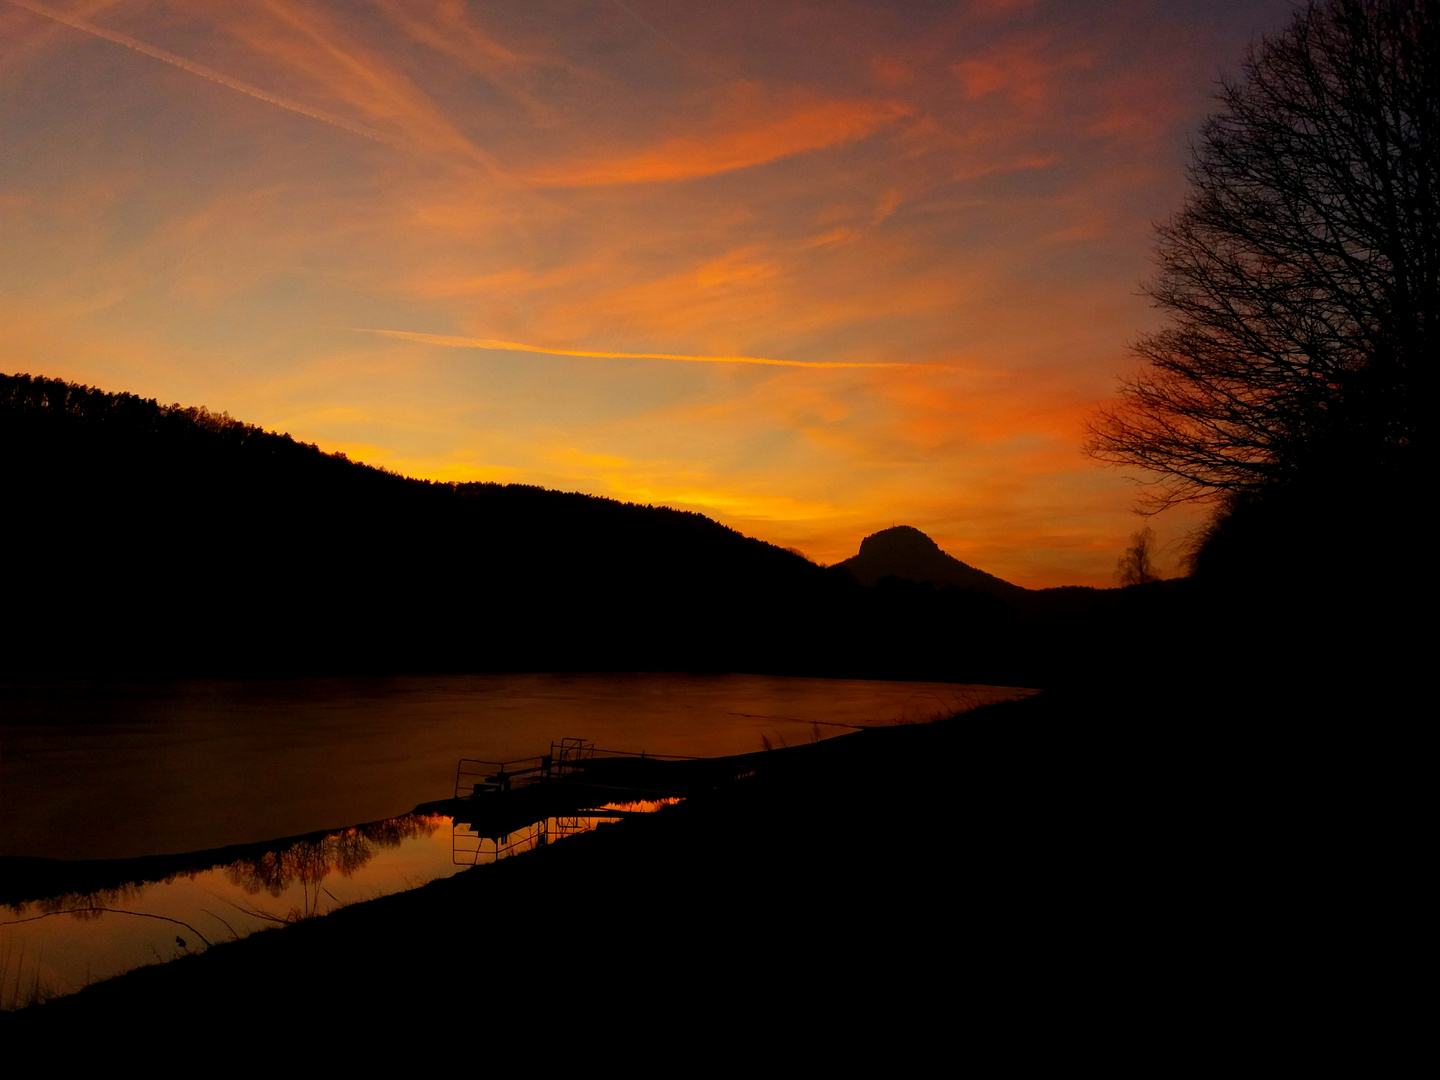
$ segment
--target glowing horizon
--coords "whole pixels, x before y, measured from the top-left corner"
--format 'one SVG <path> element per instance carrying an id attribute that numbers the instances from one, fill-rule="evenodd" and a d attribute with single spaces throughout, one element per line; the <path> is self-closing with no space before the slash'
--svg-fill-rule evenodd
<path id="1" fill-rule="evenodd" d="M 462 4 L 282 0 L 215 11 L 167 0 L 5 0 L 0 5 L 0 238 L 0 307 L 8 348 L 2 367 L 207 407 L 419 478 L 529 483 L 687 509 L 829 564 L 854 554 L 862 538 L 895 521 L 919 527 L 957 558 L 1021 585 L 1108 584 L 1136 519 L 1132 483 L 1082 456 L 1083 424 L 1133 365 L 1126 346 L 1158 323 L 1137 287 L 1149 273 L 1151 228 L 1185 198 L 1186 139 L 1209 110 L 1216 74 L 1237 71 L 1249 43 L 1290 19 L 1286 0 L 1210 0 L 1182 9 L 1148 0 L 1120 12 L 1098 1 L 976 0 L 943 6 L 742 3 L 715 10 L 644 0 L 476 9 Z M 1170 571 L 1197 513 L 1181 509 L 1154 521 Z"/>

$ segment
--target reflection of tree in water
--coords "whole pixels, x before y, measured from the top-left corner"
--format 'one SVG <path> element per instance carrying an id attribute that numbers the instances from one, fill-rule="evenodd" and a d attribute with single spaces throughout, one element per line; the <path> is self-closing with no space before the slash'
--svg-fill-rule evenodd
<path id="1" fill-rule="evenodd" d="M 160 938 L 139 935 L 141 953 L 128 959 L 121 971 L 148 961 L 144 948 L 160 962 L 211 946 L 214 929 L 206 920 L 189 913 L 194 923 L 170 915 L 136 910 L 142 897 L 157 880 L 168 885 L 182 877 L 194 880 L 217 870 L 252 897 L 264 890 L 276 899 L 297 883 L 304 890 L 301 902 L 282 914 L 236 903 L 206 888 L 216 899 L 261 922 L 282 924 L 322 914 L 322 896 L 341 904 L 321 883 L 333 870 L 348 878 L 387 848 L 396 848 L 408 840 L 432 836 L 448 817 L 412 815 L 339 831 L 226 865 L 196 864 L 144 882 L 129 882 L 90 891 L 69 891 L 42 899 L 0 904 L 0 930 L 7 931 L 0 944 L 0 1011 L 41 1001 L 55 993 L 40 982 L 45 950 L 26 952 L 25 939 L 13 940 L 7 932 L 17 924 L 65 917 L 89 923 L 108 915 L 127 916 L 130 920 L 171 924 Z M 254 924 L 234 923 L 203 906 L 197 912 L 218 922 L 236 939 L 250 933 Z M 61 940 L 65 948 L 84 948 L 89 930 Z M 148 942 L 165 941 L 159 948 Z M 173 934 L 173 948 L 166 939 Z"/>
<path id="2" fill-rule="evenodd" d="M 167 885 L 182 877 L 193 880 L 212 869 L 223 871 L 230 883 L 253 896 L 264 890 L 276 898 L 293 885 L 300 884 L 305 891 L 303 907 L 292 909 L 290 919 L 319 913 L 320 882 L 334 870 L 348 877 L 371 861 L 384 848 L 396 848 L 407 840 L 431 836 L 448 819 L 436 816 L 411 815 L 342 830 L 315 840 L 301 841 L 282 851 L 273 851 L 220 867 L 196 867 L 172 873 L 159 880 Z M 166 918 L 132 910 L 154 881 L 124 883 L 91 891 L 70 891 L 42 899 L 2 905 L 14 917 L 0 923 L 27 921 L 47 916 L 66 914 L 79 921 L 95 921 L 112 912 L 135 914 L 147 918 Z M 251 910 L 250 914 L 274 921 L 286 921 L 263 911 Z"/>
<path id="3" fill-rule="evenodd" d="M 348 877 L 372 860 L 381 849 L 398 847 L 404 841 L 433 835 L 444 819 L 428 815 L 410 815 L 338 831 L 315 840 L 303 840 L 282 851 L 267 852 L 257 858 L 240 860 L 224 868 L 230 883 L 252 896 L 264 891 L 275 898 L 297 883 L 308 893 L 333 871 Z"/>
<path id="4" fill-rule="evenodd" d="M 69 892 L 39 900 L 5 905 L 18 918 L 65 913 L 80 921 L 96 921 L 105 913 L 103 909 L 120 907 L 138 900 L 145 890 L 146 884 L 126 883 L 121 885 L 89 892 Z"/>

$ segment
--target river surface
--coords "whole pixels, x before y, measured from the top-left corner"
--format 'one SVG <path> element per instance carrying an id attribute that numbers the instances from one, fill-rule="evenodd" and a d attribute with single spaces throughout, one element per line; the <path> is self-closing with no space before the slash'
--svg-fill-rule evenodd
<path id="1" fill-rule="evenodd" d="M 921 721 L 1028 691 L 958 684 L 682 674 L 501 674 L 138 684 L 0 685 L 0 854 L 96 860 L 184 852 L 332 829 L 404 815 L 420 803 L 452 795 L 458 759 L 514 760 L 544 753 L 563 737 L 584 737 L 602 748 L 664 755 L 723 756 L 840 734 L 857 726 Z"/>
<path id="2" fill-rule="evenodd" d="M 987 686 L 749 676 L 527 674 L 135 684 L 0 685 L 0 855 L 70 860 L 124 859 L 249 844 L 251 851 L 186 862 L 182 872 L 142 875 L 96 892 L 34 897 L 0 908 L 0 1010 L 19 1007 L 149 963 L 161 962 L 254 932 L 411 887 L 595 828 L 605 816 L 546 819 L 503 838 L 482 837 L 449 816 L 410 814 L 417 804 L 454 795 L 458 759 L 516 760 L 548 752 L 553 741 L 580 736 L 605 749 L 687 756 L 723 756 L 832 737 L 862 727 L 921 722 L 1032 691 Z M 655 810 L 656 805 L 626 804 L 628 812 Z"/>

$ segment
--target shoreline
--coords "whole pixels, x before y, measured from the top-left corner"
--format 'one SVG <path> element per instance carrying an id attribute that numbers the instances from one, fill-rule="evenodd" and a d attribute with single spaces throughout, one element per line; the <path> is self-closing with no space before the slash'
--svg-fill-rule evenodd
<path id="1" fill-rule="evenodd" d="M 661 810 L 608 825 L 538 851 L 233 942 L 219 943 L 204 953 L 141 969 L 0 1018 L 0 1030 L 36 1032 L 81 1023 L 120 1024 L 157 1011 L 167 1016 L 250 1011 L 271 992 L 277 971 L 305 971 L 328 1011 L 342 1012 L 392 986 L 427 986 L 448 994 L 464 992 L 471 980 L 452 971 L 450 935 L 468 937 L 479 912 L 487 925 L 515 924 L 515 932 L 485 946 L 485 963 L 514 972 L 509 981 L 518 993 L 535 980 L 527 971 L 558 927 L 582 920 L 604 933 L 580 935 L 591 965 L 624 967 L 637 959 L 660 967 L 674 940 L 709 954 L 716 963 L 799 912 L 825 905 L 839 887 L 838 868 L 879 858 L 890 867 L 883 880 L 867 874 L 860 885 L 845 871 L 845 909 L 885 907 L 887 896 L 922 894 L 939 883 L 906 828 L 933 810 L 900 775 L 933 769 L 936 750 L 960 731 L 955 721 L 865 731 L 750 757 L 757 763 L 751 776 Z M 636 957 L 619 943 L 638 942 Z M 973 726 L 978 711 L 957 718 Z M 635 896 L 628 910 L 616 897 Z M 911 870 L 896 876 L 896 866 L 908 862 Z"/>
<path id="2" fill-rule="evenodd" d="M 746 991 L 816 1002 L 860 996 L 880 1009 L 934 1007 L 919 988 L 936 972 L 1002 997 L 1018 993 L 1043 969 L 1050 981 L 1137 963 L 1160 942 L 1171 957 L 1218 944 L 1233 927 L 1223 898 L 1249 873 L 1256 888 L 1274 876 L 1270 852 L 1256 827 L 1273 808 L 1272 775 L 1233 773 L 1225 801 L 1211 799 L 1223 739 L 1209 750 L 1172 735 L 1142 740 L 1146 727 L 1114 718 L 1118 699 L 1045 695 L 986 707 L 930 724 L 867 730 L 762 755 L 751 775 L 650 814 L 631 817 L 537 851 L 124 975 L 0 1018 L 0 1032 L 24 1037 L 91 1027 L 126 1029 L 164 1017 L 167 1023 L 346 1021 L 400 995 L 469 1010 L 497 1024 L 530 1022 L 536 1003 L 575 986 L 671 988 L 646 1007 L 668 1015 L 734 1007 L 725 972 L 744 968 Z M 1198 924 L 1188 920 L 1208 905 L 1214 909 Z"/>

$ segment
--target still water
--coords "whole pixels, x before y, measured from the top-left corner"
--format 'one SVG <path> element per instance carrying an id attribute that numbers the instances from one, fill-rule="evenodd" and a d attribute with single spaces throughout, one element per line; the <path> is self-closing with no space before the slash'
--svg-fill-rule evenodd
<path id="1" fill-rule="evenodd" d="M 447 816 L 414 814 L 251 850 L 243 857 L 118 884 L 88 892 L 71 892 L 0 905 L 0 1010 L 9 1010 L 77 991 L 88 984 L 150 964 L 164 962 L 266 929 L 330 913 L 339 908 L 448 877 L 464 869 L 512 857 L 618 819 L 606 809 L 632 813 L 652 812 L 670 800 L 605 805 L 595 812 L 545 818 L 501 837 L 478 835 L 470 825 Z"/>
<path id="2" fill-rule="evenodd" d="M 307 679 L 243 682 L 199 681 L 136 685 L 0 686 L 0 854 L 73 859 L 122 858 L 199 850 L 342 827 L 404 815 L 420 803 L 453 794 L 456 763 L 462 757 L 509 761 L 547 752 L 551 741 L 581 736 L 604 748 L 665 755 L 722 756 L 843 733 L 855 726 L 921 721 L 1027 691 L 983 686 L 725 675 L 506 674 L 368 679 Z"/>
<path id="3" fill-rule="evenodd" d="M 729 675 L 509 674 L 140 684 L 0 685 L 0 855 L 93 860 L 180 853 L 310 834 L 304 840 L 167 878 L 88 894 L 42 898 L 0 910 L 0 1007 L 12 1008 L 38 995 L 69 992 L 89 982 L 342 905 L 412 887 L 591 827 L 604 818 L 542 822 L 497 844 L 469 837 L 450 818 L 409 814 L 418 803 L 452 795 L 460 757 L 511 760 L 542 753 L 562 737 L 583 737 L 605 748 L 663 755 L 720 756 L 831 737 L 859 727 L 919 722 L 1031 691 L 985 686 Z"/>

